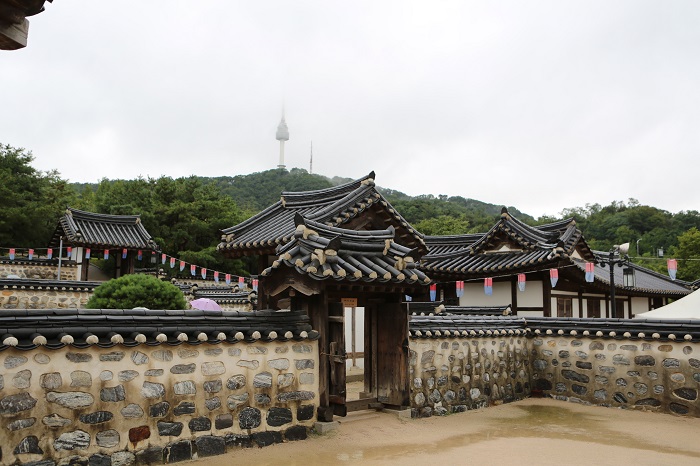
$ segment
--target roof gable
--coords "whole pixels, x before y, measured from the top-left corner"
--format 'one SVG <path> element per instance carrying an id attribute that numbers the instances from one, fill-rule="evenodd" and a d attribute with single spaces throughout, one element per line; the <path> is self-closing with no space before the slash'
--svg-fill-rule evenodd
<path id="1" fill-rule="evenodd" d="M 158 249 L 157 245 L 143 225 L 138 215 L 118 215 L 102 214 L 83 211 L 69 207 L 59 221 L 49 246 L 58 246 L 62 236 L 64 244 L 76 246 L 139 249 Z"/>
<path id="2" fill-rule="evenodd" d="M 374 181 L 374 172 L 370 172 L 367 176 L 342 185 L 315 191 L 297 192 L 283 192 L 280 200 L 242 223 L 221 231 L 221 241 L 217 247 L 219 251 L 232 257 L 255 254 L 273 254 L 276 247 L 292 240 L 296 226 L 294 221 L 295 215 L 299 214 L 308 220 L 332 227 L 342 226 L 349 230 L 385 229 L 390 226 L 394 227 L 396 236 L 401 239 L 401 243 L 427 251 L 423 238 L 388 202 L 377 190 Z"/>
<path id="3" fill-rule="evenodd" d="M 294 268 L 297 272 L 318 280 L 331 278 L 339 280 L 357 281 L 355 280 L 403 283 L 429 283 L 430 279 L 417 268 L 417 262 L 421 254 L 419 250 L 402 246 L 394 241 L 395 229 L 391 226 L 384 230 L 360 231 L 329 226 L 308 219 L 297 213 L 295 217 L 296 228 L 291 241 L 277 248 L 278 259 L 267 269 L 263 271 L 262 276 L 270 275 L 273 270 L 283 265 Z"/>
<path id="4" fill-rule="evenodd" d="M 530 226 L 510 215 L 506 208 L 503 208 L 500 220 L 487 232 L 482 234 L 456 235 L 448 237 L 425 237 L 429 252 L 422 260 L 420 268 L 431 273 L 442 273 L 462 275 L 485 275 L 500 271 L 508 271 L 513 272 L 545 268 L 567 259 L 575 252 L 581 257 L 592 259 L 593 256 L 574 220 L 568 219 L 541 226 Z"/>

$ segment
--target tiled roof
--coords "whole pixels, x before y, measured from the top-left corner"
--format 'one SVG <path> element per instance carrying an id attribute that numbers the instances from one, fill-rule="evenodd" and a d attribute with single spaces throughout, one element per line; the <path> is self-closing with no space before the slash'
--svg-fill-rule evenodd
<path id="1" fill-rule="evenodd" d="M 421 261 L 420 268 L 428 273 L 435 273 L 474 277 L 503 272 L 513 273 L 547 268 L 567 259 L 576 251 L 591 260 L 593 256 L 574 220 L 570 219 L 535 227 L 527 225 L 511 215 L 504 207 L 500 219 L 488 232 L 481 234 L 455 235 L 444 237 L 427 236 L 425 240 L 430 252 Z"/>
<path id="2" fill-rule="evenodd" d="M 102 248 L 149 249 L 157 250 L 158 246 L 142 224 L 139 216 L 113 215 L 94 213 L 68 208 L 65 214 L 60 219 L 50 245 L 56 248 L 59 244 L 60 236 L 64 236 L 64 245 L 69 245 Z"/>
<path id="3" fill-rule="evenodd" d="M 607 338 L 619 340 L 637 339 L 648 341 L 666 340 L 671 341 L 697 341 L 700 336 L 700 324 L 699 320 L 633 319 L 577 318 L 526 318 L 514 316 L 480 316 L 439 314 L 428 316 L 411 316 L 409 323 L 410 338 L 459 338 L 470 337 L 477 338 L 522 335 L 532 338 L 543 336 L 552 337 L 570 337 Z"/>
<path id="4" fill-rule="evenodd" d="M 277 249 L 278 258 L 271 267 L 263 271 L 262 275 L 266 276 L 282 265 L 295 268 L 298 272 L 319 280 L 329 279 L 356 281 L 355 280 L 403 283 L 429 283 L 430 279 L 415 266 L 420 254 L 419 249 L 410 249 L 394 242 L 395 232 L 393 226 L 385 230 L 356 231 L 329 226 L 304 218 L 297 212 L 295 219 L 296 228 L 291 241 Z"/>
<path id="5" fill-rule="evenodd" d="M 372 226 L 363 214 L 371 212 L 383 220 L 385 225 L 393 225 L 402 243 L 426 251 L 422 237 L 388 202 L 376 189 L 373 171 L 368 176 L 345 184 L 321 190 L 301 192 L 283 192 L 280 200 L 247 220 L 235 226 L 222 230 L 221 241 L 217 249 L 230 256 L 257 254 L 272 254 L 277 246 L 292 241 L 295 229 L 294 218 L 297 213 L 308 219 L 330 226 L 344 226 L 350 229 L 363 229 Z"/>
<path id="6" fill-rule="evenodd" d="M 191 344 L 246 341 L 297 340 L 318 338 L 318 333 L 311 328 L 308 317 L 304 311 L 249 311 L 150 310 L 142 309 L 129 310 L 111 309 L 35 309 L 29 310 L 4 310 L 0 314 L 0 351 L 10 345 L 24 350 L 44 346 L 53 350 L 70 344 L 81 349 L 95 345 L 102 347 L 111 347 L 116 345 L 135 346 L 141 344 L 167 344 L 176 345 L 186 342 Z"/>
<path id="7" fill-rule="evenodd" d="M 8 278 L 6 279 L 0 279 L 0 289 L 33 290 L 69 291 L 91 291 L 104 282 L 87 281 L 59 280 L 33 279 L 23 278 Z"/>
<path id="8" fill-rule="evenodd" d="M 672 280 L 667 276 L 635 264 L 631 263 L 627 266 L 635 269 L 635 287 L 626 289 L 623 285 L 623 267 L 614 266 L 614 270 L 615 284 L 617 289 L 626 290 L 630 290 L 634 292 L 641 293 L 664 295 L 676 295 L 683 296 L 691 293 L 691 287 L 689 283 L 679 280 Z M 607 265 L 602 268 L 600 264 L 604 261 L 599 260 L 600 256 L 607 256 L 607 253 L 595 251 L 595 255 L 598 262 L 594 268 L 594 277 L 597 282 L 609 289 L 610 283 L 610 270 Z M 573 262 L 581 275 L 585 272 L 585 262 L 574 258 Z"/>
<path id="9" fill-rule="evenodd" d="M 197 288 L 192 291 L 194 299 L 203 298 L 208 298 L 220 304 L 253 304 L 257 302 L 257 294 L 254 292 L 237 292 L 229 288 L 216 287 L 218 288 L 206 289 Z"/>

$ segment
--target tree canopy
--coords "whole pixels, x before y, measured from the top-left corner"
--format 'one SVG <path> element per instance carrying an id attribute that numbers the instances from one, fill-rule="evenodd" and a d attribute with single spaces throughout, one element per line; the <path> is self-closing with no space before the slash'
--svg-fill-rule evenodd
<path id="1" fill-rule="evenodd" d="M 3 211 L 0 217 L 0 244 L 15 247 L 39 247 L 47 245 L 59 217 L 68 205 L 74 202 L 77 196 L 71 186 L 54 171 L 42 172 L 32 167 L 31 163 L 34 159 L 31 152 L 0 143 L 0 203 Z"/>
<path id="2" fill-rule="evenodd" d="M 110 280 L 97 287 L 86 305 L 87 309 L 132 309 L 136 307 L 145 307 L 149 309 L 164 310 L 185 310 L 187 305 L 183 294 L 179 288 L 168 282 L 160 280 L 154 276 L 142 274 L 132 274 Z"/>

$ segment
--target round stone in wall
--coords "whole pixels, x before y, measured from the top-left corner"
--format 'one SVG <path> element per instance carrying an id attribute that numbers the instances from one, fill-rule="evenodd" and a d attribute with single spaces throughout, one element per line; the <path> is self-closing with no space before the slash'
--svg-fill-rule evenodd
<path id="1" fill-rule="evenodd" d="M 70 373 L 71 378 L 71 382 L 70 387 L 91 387 L 92 383 L 92 378 L 90 373 L 83 371 L 77 370 Z"/>
<path id="2" fill-rule="evenodd" d="M 144 376 L 149 377 L 160 377 L 160 376 L 164 375 L 164 370 L 162 369 L 149 369 L 144 372 Z"/>
<path id="3" fill-rule="evenodd" d="M 426 400 L 425 395 L 421 392 L 420 392 L 415 395 L 414 399 L 416 406 L 421 407 L 425 404 Z"/>
<path id="4" fill-rule="evenodd" d="M 204 362 L 201 366 L 201 370 L 203 375 L 207 376 L 224 374 L 226 371 L 224 364 L 220 361 L 215 361 L 211 362 Z"/>
<path id="5" fill-rule="evenodd" d="M 25 389 L 30 387 L 31 383 L 31 379 L 32 373 L 28 370 L 22 370 L 16 374 L 13 378 L 13 387 L 20 389 Z"/>
<path id="6" fill-rule="evenodd" d="M 294 374 L 288 373 L 284 373 L 286 374 L 282 374 L 278 375 L 277 380 L 277 384 L 279 388 L 283 388 L 291 386 L 294 380 Z"/>
<path id="7" fill-rule="evenodd" d="M 50 357 L 47 355 L 43 353 L 37 353 L 39 354 L 35 354 L 33 358 L 36 363 L 41 364 L 48 364 L 50 361 Z"/>
<path id="8" fill-rule="evenodd" d="M 142 396 L 149 399 L 158 398 L 165 396 L 165 388 L 163 384 L 144 381 L 141 392 Z"/>
<path id="9" fill-rule="evenodd" d="M 90 444 L 90 436 L 87 432 L 80 430 L 75 431 L 62 434 L 54 441 L 54 450 L 79 450 L 88 448 Z"/>
<path id="10" fill-rule="evenodd" d="M 178 356 L 183 359 L 192 358 L 199 356 L 199 351 L 192 349 L 182 348 L 178 350 Z"/>
<path id="11" fill-rule="evenodd" d="M 194 382 L 195 381 L 187 380 L 186 381 L 176 382 L 173 387 L 175 395 L 192 395 L 196 394 L 196 386 Z"/>
<path id="12" fill-rule="evenodd" d="M 53 428 L 58 428 L 65 427 L 71 424 L 72 422 L 71 420 L 63 417 L 55 413 L 50 415 L 43 418 L 42 423 L 47 426 Z"/>
<path id="13" fill-rule="evenodd" d="M 221 401 L 219 397 L 217 396 L 218 397 L 208 398 L 210 399 L 205 399 L 205 406 L 208 410 L 212 411 L 220 408 L 221 406 Z"/>
<path id="14" fill-rule="evenodd" d="M 257 388 L 268 388 L 272 386 L 272 377 L 271 373 L 267 372 L 262 372 L 255 375 L 253 381 L 253 386 Z"/>
<path id="15" fill-rule="evenodd" d="M 173 357 L 173 353 L 169 350 L 160 349 L 152 352 L 151 355 L 155 360 L 163 362 L 168 362 L 172 361 Z"/>
<path id="16" fill-rule="evenodd" d="M 284 358 L 280 358 L 278 359 L 274 359 L 267 362 L 268 366 L 274 369 L 279 370 L 285 370 L 289 368 L 290 364 L 289 359 Z"/>
<path id="17" fill-rule="evenodd" d="M 307 385 L 314 384 L 315 379 L 314 377 L 314 373 L 308 372 L 303 372 L 299 374 L 299 383 L 302 385 Z"/>
<path id="18" fill-rule="evenodd" d="M 255 408 L 248 407 L 243 409 L 242 409 L 239 415 L 239 425 L 241 429 L 253 429 L 259 427 L 261 423 L 261 413 L 259 409 Z"/>
<path id="19" fill-rule="evenodd" d="M 124 418 L 139 418 L 143 416 L 144 412 L 142 408 L 138 404 L 132 403 L 121 409 L 121 413 Z"/>
<path id="20" fill-rule="evenodd" d="M 48 392 L 46 396 L 47 401 L 51 402 L 70 409 L 74 409 L 88 407 L 94 403 L 94 398 L 90 393 L 80 392 Z"/>
<path id="21" fill-rule="evenodd" d="M 40 384 L 42 388 L 50 390 L 54 390 L 61 387 L 62 383 L 62 378 L 60 373 L 56 372 L 48 373 L 40 375 Z"/>
<path id="22" fill-rule="evenodd" d="M 135 463 L 136 459 L 135 455 L 129 451 L 119 451 L 111 454 L 111 466 L 129 466 Z"/>
<path id="23" fill-rule="evenodd" d="M 236 375 L 229 378 L 226 385 L 229 390 L 237 390 L 245 386 L 246 384 L 246 377 L 243 375 Z"/>
<path id="24" fill-rule="evenodd" d="M 23 429 L 28 428 L 34 425 L 36 421 L 36 418 L 32 417 L 31 418 L 19 419 L 11 422 L 6 425 L 7 429 L 11 431 L 15 431 Z"/>
<path id="25" fill-rule="evenodd" d="M 228 351 L 228 355 L 231 356 L 240 356 L 241 354 L 241 349 L 239 348 L 229 348 Z"/>
<path id="26" fill-rule="evenodd" d="M 221 379 L 219 379 L 215 380 L 205 381 L 203 384 L 204 391 L 207 393 L 217 393 L 221 391 L 223 387 Z"/>
<path id="27" fill-rule="evenodd" d="M 131 355 L 131 359 L 134 364 L 137 365 L 142 365 L 148 363 L 149 359 L 148 355 L 142 352 L 138 351 L 133 351 Z"/>
<path id="28" fill-rule="evenodd" d="M 118 380 L 121 382 L 127 382 L 132 380 L 138 376 L 139 372 L 132 370 L 123 370 L 125 371 L 120 371 L 118 374 Z"/>
<path id="29" fill-rule="evenodd" d="M 683 353 L 687 355 L 692 353 L 693 352 L 693 348 L 690 346 L 684 346 L 683 349 Z"/>
<path id="30" fill-rule="evenodd" d="M 39 441 L 37 437 L 32 435 L 24 438 L 20 442 L 13 451 L 13 454 L 17 455 L 20 454 L 43 454 L 44 452 L 39 445 Z"/>
<path id="31" fill-rule="evenodd" d="M 7 369 L 14 369 L 24 364 L 29 360 L 24 356 L 7 356 L 4 361 L 4 367 Z"/>
<path id="32" fill-rule="evenodd" d="M 685 376 L 681 373 L 672 373 L 670 377 L 672 381 L 673 381 L 677 383 L 684 383 L 686 379 L 685 380 Z"/>
<path id="33" fill-rule="evenodd" d="M 103 431 L 96 433 L 96 441 L 97 445 L 101 447 L 108 448 L 114 447 L 118 445 L 120 440 L 120 435 L 117 430 L 112 429 Z"/>
<path id="34" fill-rule="evenodd" d="M 248 392 L 238 395 L 230 395 L 227 399 L 227 405 L 229 410 L 234 410 L 247 403 L 249 398 Z"/>
<path id="35" fill-rule="evenodd" d="M 113 374 L 111 371 L 105 370 L 100 373 L 100 380 L 103 381 L 107 381 L 112 380 L 113 376 Z"/>

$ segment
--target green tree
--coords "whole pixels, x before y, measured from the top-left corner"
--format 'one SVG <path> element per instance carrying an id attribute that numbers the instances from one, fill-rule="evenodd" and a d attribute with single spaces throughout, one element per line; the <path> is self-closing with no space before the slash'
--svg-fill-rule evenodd
<path id="1" fill-rule="evenodd" d="M 66 181 L 61 179 L 56 171 L 42 172 L 32 167 L 31 163 L 34 159 L 31 153 L 23 149 L 0 143 L 0 203 L 3 212 L 0 218 L 0 245 L 19 247 L 41 247 L 47 244 L 56 226 L 59 217 L 70 203 L 76 199 L 75 192 Z"/>
<path id="2" fill-rule="evenodd" d="M 168 282 L 160 280 L 154 276 L 138 274 L 132 274 L 108 281 L 96 288 L 86 307 L 90 309 L 132 309 L 136 307 L 145 307 L 149 309 L 166 310 L 186 309 L 186 302 L 181 290 Z"/>
<path id="3" fill-rule="evenodd" d="M 700 279 L 700 232 L 697 228 L 693 227 L 678 237 L 678 246 L 671 248 L 671 255 L 678 259 L 678 268 L 677 277 L 682 280 L 693 281 Z"/>
<path id="4" fill-rule="evenodd" d="M 442 215 L 438 217 L 422 220 L 413 225 L 417 230 L 426 235 L 431 235 L 435 236 L 442 235 L 451 235 L 464 234 L 468 232 L 470 227 L 469 221 L 467 220 L 466 216 L 454 217 Z"/>

